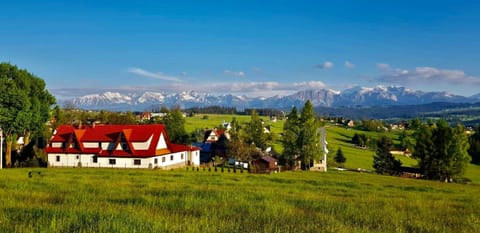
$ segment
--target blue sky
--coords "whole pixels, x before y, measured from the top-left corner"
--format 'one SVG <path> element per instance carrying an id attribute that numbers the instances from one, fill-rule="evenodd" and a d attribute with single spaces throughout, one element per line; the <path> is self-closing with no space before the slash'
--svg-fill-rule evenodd
<path id="1" fill-rule="evenodd" d="M 341 90 L 354 86 L 396 85 L 426 91 L 445 91 L 466 96 L 480 93 L 480 1 L 278 1 L 7 1 L 0 1 L 2 12 L 0 16 L 0 62 L 10 62 L 28 70 L 46 81 L 48 89 L 58 97 L 63 98 L 106 90 L 151 91 L 189 91 L 271 96 L 277 94 L 288 94 L 302 89 L 325 88 Z"/>

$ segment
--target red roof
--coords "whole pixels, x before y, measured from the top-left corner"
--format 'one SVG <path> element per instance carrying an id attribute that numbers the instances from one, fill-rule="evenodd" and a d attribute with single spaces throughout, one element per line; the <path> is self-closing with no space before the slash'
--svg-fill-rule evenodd
<path id="1" fill-rule="evenodd" d="M 208 139 L 210 138 L 209 137 L 211 136 L 212 132 L 219 138 L 220 138 L 220 136 L 224 134 L 226 130 L 224 129 L 214 129 L 212 130 L 206 130 L 204 136 L 204 142 L 207 141 L 212 141 Z"/>
<path id="2" fill-rule="evenodd" d="M 67 153 L 90 154 L 97 154 L 98 156 L 117 157 L 149 157 L 174 152 L 198 150 L 198 148 L 183 145 L 173 144 L 169 142 L 169 138 L 164 125 L 160 124 L 152 124 L 148 125 L 104 125 L 86 126 L 81 128 L 77 128 L 70 125 L 63 125 L 58 127 L 55 134 L 50 141 L 53 143 L 62 143 L 63 148 L 55 148 L 50 146 L 45 149 L 47 153 Z M 150 146 L 146 149 L 140 150 L 133 147 L 134 142 L 144 143 L 150 140 Z M 164 137 L 167 148 L 160 150 L 156 150 L 161 134 Z M 100 143 L 114 143 L 112 150 L 103 150 L 100 146 Z M 94 148 L 85 148 L 83 143 L 93 143 L 98 142 L 99 146 Z M 126 143 L 127 147 L 122 150 L 115 150 L 120 143 Z"/>

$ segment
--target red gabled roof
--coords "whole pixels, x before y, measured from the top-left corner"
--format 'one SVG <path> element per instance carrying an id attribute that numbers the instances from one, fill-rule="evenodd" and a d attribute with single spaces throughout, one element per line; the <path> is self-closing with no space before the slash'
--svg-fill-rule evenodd
<path id="1" fill-rule="evenodd" d="M 58 127 L 56 134 L 52 137 L 51 142 L 63 143 L 67 145 L 75 142 L 76 148 L 54 148 L 50 146 L 45 149 L 47 153 L 82 153 L 97 154 L 98 156 L 119 157 L 148 157 L 169 152 L 191 151 L 197 149 L 187 146 L 170 143 L 164 124 L 152 124 L 150 125 L 106 125 L 86 126 L 79 129 L 69 125 L 63 125 Z M 114 143 L 113 150 L 104 150 L 100 147 L 96 148 L 84 148 L 83 144 L 84 142 Z M 146 142 L 151 138 L 150 146 L 146 149 L 134 149 L 133 143 L 138 142 Z M 162 134 L 163 134 L 166 144 L 168 148 L 163 150 L 156 150 L 157 145 Z M 125 150 L 115 150 L 120 143 L 126 143 L 128 148 Z"/>
<path id="2" fill-rule="evenodd" d="M 207 141 L 212 141 L 208 139 L 212 133 L 212 132 L 219 138 L 224 134 L 226 130 L 224 129 L 214 129 L 210 130 L 206 130 L 204 134 L 204 142 Z"/>

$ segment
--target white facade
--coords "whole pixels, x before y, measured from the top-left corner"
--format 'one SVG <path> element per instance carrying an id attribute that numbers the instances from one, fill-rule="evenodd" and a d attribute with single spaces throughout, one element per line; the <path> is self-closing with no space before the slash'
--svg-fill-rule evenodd
<path id="1" fill-rule="evenodd" d="M 130 157 L 126 158 L 120 157 L 97 157 L 93 154 L 72 154 L 56 153 L 48 154 L 48 162 L 50 167 L 91 167 L 114 168 L 168 168 L 191 165 L 196 166 L 200 165 L 200 150 L 195 150 L 193 151 L 185 151 L 163 155 L 144 158 L 135 158 Z"/>
<path id="2" fill-rule="evenodd" d="M 50 167 L 95 167 L 118 168 L 169 168 L 192 165 L 196 166 L 200 165 L 200 152 L 198 148 L 193 148 L 185 145 L 171 144 L 167 142 L 167 135 L 164 126 L 159 124 L 152 125 L 110 125 L 88 126 L 83 128 L 64 125 L 59 127 L 56 131 L 57 133 L 52 137 L 50 146 L 45 149 L 48 155 L 48 163 Z"/>

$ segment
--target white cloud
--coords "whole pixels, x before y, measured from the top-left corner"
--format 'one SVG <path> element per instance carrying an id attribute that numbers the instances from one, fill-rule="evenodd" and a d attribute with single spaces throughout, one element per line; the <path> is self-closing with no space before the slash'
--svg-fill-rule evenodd
<path id="1" fill-rule="evenodd" d="M 136 75 L 146 77 L 151 78 L 168 81 L 180 82 L 183 81 L 176 77 L 166 75 L 160 72 L 156 73 L 151 72 L 140 68 L 137 68 L 133 67 L 128 69 L 128 72 Z"/>
<path id="2" fill-rule="evenodd" d="M 346 62 L 345 60 L 344 66 L 349 69 L 351 69 L 355 68 L 355 65 L 351 62 L 347 60 Z"/>
<path id="3" fill-rule="evenodd" d="M 420 84 L 440 85 L 444 84 L 453 85 L 461 85 L 472 86 L 470 85 L 480 86 L 480 79 L 472 76 L 467 75 L 464 71 L 460 70 L 456 70 L 440 69 L 433 67 L 417 67 L 411 70 L 404 69 L 392 68 L 383 64 L 376 64 L 382 74 L 376 79 L 382 82 L 398 84 L 404 85 L 411 84 Z"/>
<path id="4" fill-rule="evenodd" d="M 377 70 L 381 71 L 388 70 L 390 69 L 390 65 L 385 63 L 378 63 L 376 64 Z"/>
<path id="5" fill-rule="evenodd" d="M 303 81 L 305 82 L 301 82 L 293 83 L 293 86 L 297 89 L 321 89 L 326 87 L 326 86 L 323 82 L 319 81 Z"/>
<path id="6" fill-rule="evenodd" d="M 329 61 L 325 61 L 325 62 L 321 64 L 315 65 L 316 68 L 323 69 L 329 69 L 333 67 L 334 65 L 333 63 Z"/>
<path id="7" fill-rule="evenodd" d="M 238 77 L 242 77 L 245 76 L 245 72 L 241 71 L 236 71 L 238 72 L 234 71 L 226 70 L 224 72 L 225 75 L 229 75 Z"/>

